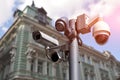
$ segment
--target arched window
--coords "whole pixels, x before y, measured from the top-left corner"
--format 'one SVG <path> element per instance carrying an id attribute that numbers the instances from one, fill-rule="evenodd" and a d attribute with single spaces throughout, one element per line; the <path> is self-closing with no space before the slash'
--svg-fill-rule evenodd
<path id="1" fill-rule="evenodd" d="M 88 56 L 88 64 L 91 64 L 90 56 Z"/>
<path id="2" fill-rule="evenodd" d="M 34 61 L 34 57 L 31 61 L 31 72 L 34 72 L 34 64 L 35 66 Z"/>
<path id="3" fill-rule="evenodd" d="M 84 68 L 84 76 L 85 80 L 88 80 L 88 69 L 86 68 Z"/>
<path id="4" fill-rule="evenodd" d="M 88 80 L 88 74 L 85 74 L 85 80 Z"/>
<path id="5" fill-rule="evenodd" d="M 93 70 L 91 70 L 90 73 L 90 80 L 94 80 L 95 75 Z"/>
<path id="6" fill-rule="evenodd" d="M 40 74 L 44 73 L 43 72 L 43 62 L 40 60 L 38 60 L 38 65 L 37 72 Z"/>

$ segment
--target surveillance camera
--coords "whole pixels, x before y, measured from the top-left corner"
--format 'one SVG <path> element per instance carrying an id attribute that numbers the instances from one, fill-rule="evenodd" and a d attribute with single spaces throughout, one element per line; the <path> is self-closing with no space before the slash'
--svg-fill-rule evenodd
<path id="1" fill-rule="evenodd" d="M 46 50 L 46 54 L 49 60 L 51 60 L 53 62 L 57 63 L 61 61 L 62 61 L 62 54 L 64 54 L 57 49 L 52 49 L 49 47 L 47 47 Z"/>
<path id="2" fill-rule="evenodd" d="M 98 21 L 98 22 L 94 24 L 93 31 L 93 35 L 97 43 L 101 45 L 105 44 L 107 42 L 110 35 L 110 29 L 108 25 L 108 24 L 103 21 Z"/>
<path id="3" fill-rule="evenodd" d="M 55 26 L 57 31 L 61 31 L 61 32 L 65 30 L 66 26 L 67 27 L 69 23 L 67 22 L 69 22 L 67 18 L 66 17 L 62 17 L 60 18 L 55 22 Z"/>
<path id="4" fill-rule="evenodd" d="M 63 45 L 52 47 L 46 47 L 46 54 L 48 58 L 49 59 L 53 62 L 58 63 L 61 61 L 67 61 L 68 58 L 69 48 L 68 44 L 63 44 Z"/>
<path id="5" fill-rule="evenodd" d="M 55 46 L 59 45 L 59 44 L 58 40 L 40 31 L 34 31 L 32 34 L 34 40 L 37 42 L 46 46 Z"/>
<path id="6" fill-rule="evenodd" d="M 50 58 L 52 62 L 60 62 L 62 59 L 62 55 L 59 54 L 61 53 L 54 51 L 56 52 L 51 53 Z"/>
<path id="7" fill-rule="evenodd" d="M 74 33 L 73 31 L 72 33 L 73 29 L 70 25 L 70 23 L 71 23 L 73 22 L 69 22 L 72 21 L 74 20 L 69 20 L 71 21 L 67 20 L 69 19 L 65 17 L 62 17 L 58 19 L 57 20 L 55 23 L 55 27 L 57 31 L 63 32 L 64 30 L 64 35 L 65 33 L 66 37 L 70 38 L 74 37 L 75 34 Z M 74 21 L 75 22 L 75 19 Z"/>

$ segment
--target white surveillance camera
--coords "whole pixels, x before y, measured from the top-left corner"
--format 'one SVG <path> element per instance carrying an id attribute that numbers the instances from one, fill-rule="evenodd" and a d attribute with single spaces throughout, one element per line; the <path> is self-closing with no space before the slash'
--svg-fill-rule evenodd
<path id="1" fill-rule="evenodd" d="M 69 22 L 67 18 L 66 17 L 62 17 L 60 18 L 55 22 L 55 26 L 57 31 L 61 31 L 61 32 L 65 30 L 66 26 L 67 27 L 69 23 L 67 22 Z"/>
<path id="2" fill-rule="evenodd" d="M 59 44 L 58 40 L 40 31 L 34 31 L 32 34 L 34 40 L 39 43 L 44 45 L 45 46 L 55 46 L 59 45 Z"/>
<path id="3" fill-rule="evenodd" d="M 108 24 L 103 21 L 98 21 L 98 22 L 94 24 L 93 31 L 93 35 L 97 43 L 101 45 L 105 44 L 107 42 L 110 35 L 110 29 Z"/>

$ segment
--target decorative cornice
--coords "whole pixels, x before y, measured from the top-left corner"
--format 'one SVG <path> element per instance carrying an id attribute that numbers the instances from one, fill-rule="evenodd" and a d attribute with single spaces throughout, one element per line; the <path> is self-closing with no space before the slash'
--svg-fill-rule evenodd
<path id="1" fill-rule="evenodd" d="M 106 59 L 104 55 L 100 52 L 92 48 L 90 48 L 86 45 L 84 43 L 84 45 L 79 47 L 80 51 L 82 49 L 85 51 L 90 52 L 87 54 L 89 54 L 101 59 L 101 60 L 105 60 L 106 62 Z"/>
<path id="2" fill-rule="evenodd" d="M 7 31 L 1 38 L 0 41 L 0 46 L 5 40 L 6 42 L 5 38 L 9 35 L 10 32 L 13 32 L 11 31 L 17 27 L 16 25 L 19 23 L 20 19 L 21 18 L 17 18 Z"/>

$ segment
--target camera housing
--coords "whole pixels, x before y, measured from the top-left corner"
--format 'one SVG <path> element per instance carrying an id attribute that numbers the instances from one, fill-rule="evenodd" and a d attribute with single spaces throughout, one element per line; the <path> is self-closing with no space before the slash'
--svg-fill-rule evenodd
<path id="1" fill-rule="evenodd" d="M 94 37 L 96 42 L 100 45 L 102 45 L 106 43 L 107 42 L 110 35 L 110 29 L 108 24 L 101 20 L 99 21 L 94 24 L 93 31 L 93 37 Z"/>
<path id="2" fill-rule="evenodd" d="M 66 17 L 62 17 L 56 20 L 58 21 L 55 22 L 55 26 L 56 30 L 62 32 L 63 31 L 68 27 L 69 23 L 68 19 Z"/>
<path id="3" fill-rule="evenodd" d="M 57 31 L 64 32 L 64 33 L 66 36 L 66 37 L 70 38 L 72 36 L 72 32 L 70 27 L 68 18 L 64 17 L 62 17 L 58 19 L 57 20 L 55 23 L 55 27 Z"/>
<path id="4" fill-rule="evenodd" d="M 38 30 L 39 31 L 34 31 L 32 34 L 34 40 L 38 43 L 42 44 L 46 46 L 55 46 L 59 45 L 59 41 L 56 39 Z"/>

